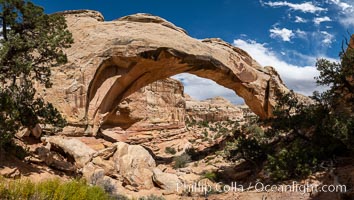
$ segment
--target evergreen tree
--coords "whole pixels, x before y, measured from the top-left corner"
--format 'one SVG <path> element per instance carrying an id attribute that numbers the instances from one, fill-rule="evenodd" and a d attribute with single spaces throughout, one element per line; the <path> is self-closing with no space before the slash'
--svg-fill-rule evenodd
<path id="1" fill-rule="evenodd" d="M 47 123 L 60 127 L 64 126 L 65 121 L 54 107 L 37 95 L 34 86 L 35 81 L 47 87 L 51 87 L 50 77 L 52 68 L 67 62 L 66 56 L 62 49 L 68 48 L 73 41 L 71 34 L 67 29 L 66 21 L 63 16 L 57 14 L 49 15 L 45 14 L 43 8 L 35 5 L 31 2 L 27 0 L 0 0 L 0 14 L 2 21 L 2 29 L 0 43 L 0 147 L 9 142 L 14 134 L 22 127 L 32 128 L 39 123 Z"/>
<path id="2" fill-rule="evenodd" d="M 317 93 L 316 96 L 329 106 L 331 107 L 332 111 L 338 114 L 348 116 L 346 117 L 354 116 L 354 35 L 352 35 L 351 38 L 352 45 L 347 44 L 348 46 L 346 50 L 343 49 L 340 55 L 340 63 L 332 62 L 325 59 L 319 59 L 316 64 L 317 69 L 320 71 L 320 75 L 317 79 L 317 83 L 320 85 L 326 85 L 331 88 L 320 96 Z"/>

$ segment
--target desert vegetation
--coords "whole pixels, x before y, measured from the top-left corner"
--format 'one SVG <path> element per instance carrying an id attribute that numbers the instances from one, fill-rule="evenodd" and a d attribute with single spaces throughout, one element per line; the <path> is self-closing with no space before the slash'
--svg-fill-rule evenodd
<path id="1" fill-rule="evenodd" d="M 110 200 L 117 199 L 112 196 L 104 191 L 101 187 L 95 186 L 89 186 L 85 181 L 81 180 L 75 180 L 64 182 L 58 179 L 53 180 L 49 180 L 38 183 L 34 183 L 29 180 L 5 180 L 4 178 L 0 178 L 0 195 L 1 199 L 36 199 L 41 200 L 54 199 L 52 200 L 66 199 L 81 200 L 90 199 L 94 200 L 95 199 Z"/>

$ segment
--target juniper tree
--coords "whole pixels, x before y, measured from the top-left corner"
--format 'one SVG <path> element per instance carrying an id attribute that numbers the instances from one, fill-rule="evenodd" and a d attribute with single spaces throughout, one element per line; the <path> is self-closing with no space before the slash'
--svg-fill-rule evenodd
<path id="1" fill-rule="evenodd" d="M 63 16 L 56 14 L 51 15 L 45 14 L 43 8 L 35 5 L 31 2 L 27 0 L 0 0 L 0 14 L 2 22 L 2 27 L 0 43 L 0 147 L 10 141 L 12 137 L 20 127 L 26 127 L 31 128 L 40 123 L 46 123 L 61 127 L 65 124 L 65 121 L 54 107 L 36 94 L 36 90 L 34 86 L 35 82 L 43 85 L 47 88 L 51 86 L 50 78 L 51 74 L 51 69 L 68 61 L 63 49 L 68 48 L 73 41 L 71 34 L 67 29 L 66 21 Z"/>

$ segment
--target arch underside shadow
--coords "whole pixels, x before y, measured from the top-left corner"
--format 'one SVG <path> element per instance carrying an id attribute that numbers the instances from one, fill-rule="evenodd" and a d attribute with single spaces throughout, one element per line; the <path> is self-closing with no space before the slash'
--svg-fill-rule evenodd
<path id="1" fill-rule="evenodd" d="M 93 132 L 97 132 L 100 126 L 104 124 L 115 125 L 115 118 L 120 114 L 117 111 L 117 106 L 122 100 L 143 87 L 158 80 L 164 79 L 180 73 L 189 73 L 204 78 L 210 79 L 221 85 L 234 91 L 238 96 L 242 97 L 253 112 L 262 118 L 266 118 L 270 116 L 271 106 L 268 99 L 270 95 L 269 87 L 270 81 L 261 79 L 261 81 L 269 81 L 265 84 L 259 82 L 256 69 L 254 73 L 249 70 L 243 70 L 243 66 L 236 66 L 238 71 L 234 71 L 217 60 L 207 56 L 199 56 L 191 55 L 168 48 L 159 48 L 156 50 L 146 51 L 135 57 L 129 57 L 113 56 L 102 63 L 97 70 L 89 86 L 87 95 L 86 114 L 87 123 L 94 127 Z M 255 84 L 266 85 L 265 88 L 255 87 Z M 207 93 L 209 88 L 199 88 Z M 265 92 L 262 94 L 258 93 Z"/>

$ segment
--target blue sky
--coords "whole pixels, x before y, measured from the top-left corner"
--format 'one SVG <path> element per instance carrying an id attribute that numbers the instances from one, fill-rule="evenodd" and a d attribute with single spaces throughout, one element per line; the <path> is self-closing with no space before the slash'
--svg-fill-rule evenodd
<path id="1" fill-rule="evenodd" d="M 182 0 L 176 1 L 148 0 L 132 0 L 128 1 L 112 0 L 101 1 L 97 0 L 35 0 L 34 3 L 43 6 L 46 12 L 51 13 L 64 10 L 83 9 L 90 9 L 100 11 L 107 21 L 131 14 L 138 13 L 149 13 L 160 16 L 185 29 L 193 37 L 200 39 L 214 37 L 220 38 L 247 51 L 262 65 L 272 65 L 277 69 L 287 85 L 296 91 L 309 95 L 315 90 L 322 90 L 315 85 L 313 77 L 319 75 L 314 66 L 317 58 L 322 57 L 334 60 L 338 59 L 338 55 L 343 39 L 349 36 L 347 32 L 354 33 L 354 0 L 348 0 L 242 0 Z M 197 78 L 191 75 L 182 74 L 175 77 L 184 83 L 187 92 L 195 98 L 202 99 L 214 96 L 223 96 L 235 103 L 242 102 L 233 92 L 219 86 L 211 81 Z M 201 87 L 214 88 L 206 93 Z"/>

